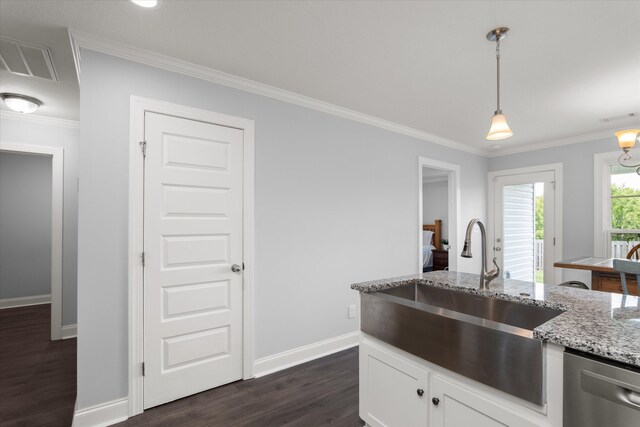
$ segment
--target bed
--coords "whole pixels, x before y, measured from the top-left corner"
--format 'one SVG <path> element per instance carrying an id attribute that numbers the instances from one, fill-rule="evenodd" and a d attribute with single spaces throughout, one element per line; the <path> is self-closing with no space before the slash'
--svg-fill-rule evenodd
<path id="1" fill-rule="evenodd" d="M 442 220 L 436 219 L 433 224 L 423 224 L 423 272 L 431 271 L 433 264 L 433 258 L 432 251 L 441 249 L 442 247 L 441 241 L 442 235 Z"/>

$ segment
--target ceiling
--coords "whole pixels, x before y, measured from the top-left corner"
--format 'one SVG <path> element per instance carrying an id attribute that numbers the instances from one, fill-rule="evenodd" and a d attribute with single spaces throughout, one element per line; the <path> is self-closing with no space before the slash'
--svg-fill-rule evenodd
<path id="1" fill-rule="evenodd" d="M 603 123 L 601 119 L 640 111 L 640 1 L 265 1 L 211 1 L 163 0 L 159 8 L 145 10 L 127 1 L 0 0 L 0 35 L 49 47 L 61 82 L 38 81 L 1 72 L 0 91 L 24 93 L 41 98 L 45 104 L 38 114 L 77 120 L 79 95 L 67 29 L 71 28 L 215 69 L 361 112 L 480 149 L 504 149 L 554 141 L 638 125 L 638 117 Z M 484 140 L 495 105 L 495 45 L 484 38 L 488 31 L 498 26 L 510 26 L 511 32 L 502 45 L 502 107 L 514 132 L 514 137 L 497 143 Z"/>

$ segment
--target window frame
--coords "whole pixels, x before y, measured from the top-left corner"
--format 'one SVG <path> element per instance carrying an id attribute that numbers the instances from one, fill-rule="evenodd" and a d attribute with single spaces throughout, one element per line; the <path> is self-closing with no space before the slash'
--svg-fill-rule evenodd
<path id="1" fill-rule="evenodd" d="M 594 155 L 594 256 L 599 257 L 611 257 L 611 234 L 636 233 L 640 233 L 640 229 L 613 229 L 611 226 L 611 179 L 610 166 L 618 164 L 619 151 L 614 152 L 600 153 Z"/>

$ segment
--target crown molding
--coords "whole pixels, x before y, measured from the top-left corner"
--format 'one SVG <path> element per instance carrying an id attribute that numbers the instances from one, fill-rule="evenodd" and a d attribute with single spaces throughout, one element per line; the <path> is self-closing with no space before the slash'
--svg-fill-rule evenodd
<path id="1" fill-rule="evenodd" d="M 100 37 L 72 29 L 68 29 L 78 80 L 81 80 L 81 49 L 86 49 L 114 56 L 226 86 L 319 111 L 350 120 L 370 125 L 396 133 L 445 146 L 455 150 L 487 157 L 488 151 L 470 146 L 413 128 L 319 100 L 244 78 L 129 45 Z"/>
<path id="2" fill-rule="evenodd" d="M 0 110 L 0 120 L 12 120 L 30 123 L 74 129 L 79 129 L 80 125 L 79 121 L 70 120 L 31 114 L 24 114 L 11 111 Z"/>
<path id="3" fill-rule="evenodd" d="M 526 145 L 492 151 L 486 156 L 492 158 L 521 153 L 563 146 L 609 138 L 615 144 L 611 147 L 617 147 L 613 133 L 622 128 L 619 127 L 608 130 L 573 136 L 545 142 Z M 630 124 L 623 127 L 624 128 L 633 128 L 637 126 L 640 127 L 640 124 Z"/>

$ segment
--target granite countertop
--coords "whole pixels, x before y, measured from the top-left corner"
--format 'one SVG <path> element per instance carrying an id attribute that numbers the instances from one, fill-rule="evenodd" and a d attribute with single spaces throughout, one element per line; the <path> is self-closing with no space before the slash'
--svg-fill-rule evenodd
<path id="1" fill-rule="evenodd" d="M 351 284 L 352 289 L 367 293 L 407 285 L 420 284 L 453 289 L 457 291 L 478 294 L 491 297 L 562 310 L 562 314 L 539 326 L 533 330 L 533 337 L 543 340 L 624 363 L 640 367 L 640 298 L 633 296 L 624 297 L 620 294 L 592 291 L 506 279 L 493 282 L 489 290 L 479 291 L 479 275 L 446 271 L 437 271 L 408 276 Z"/>

